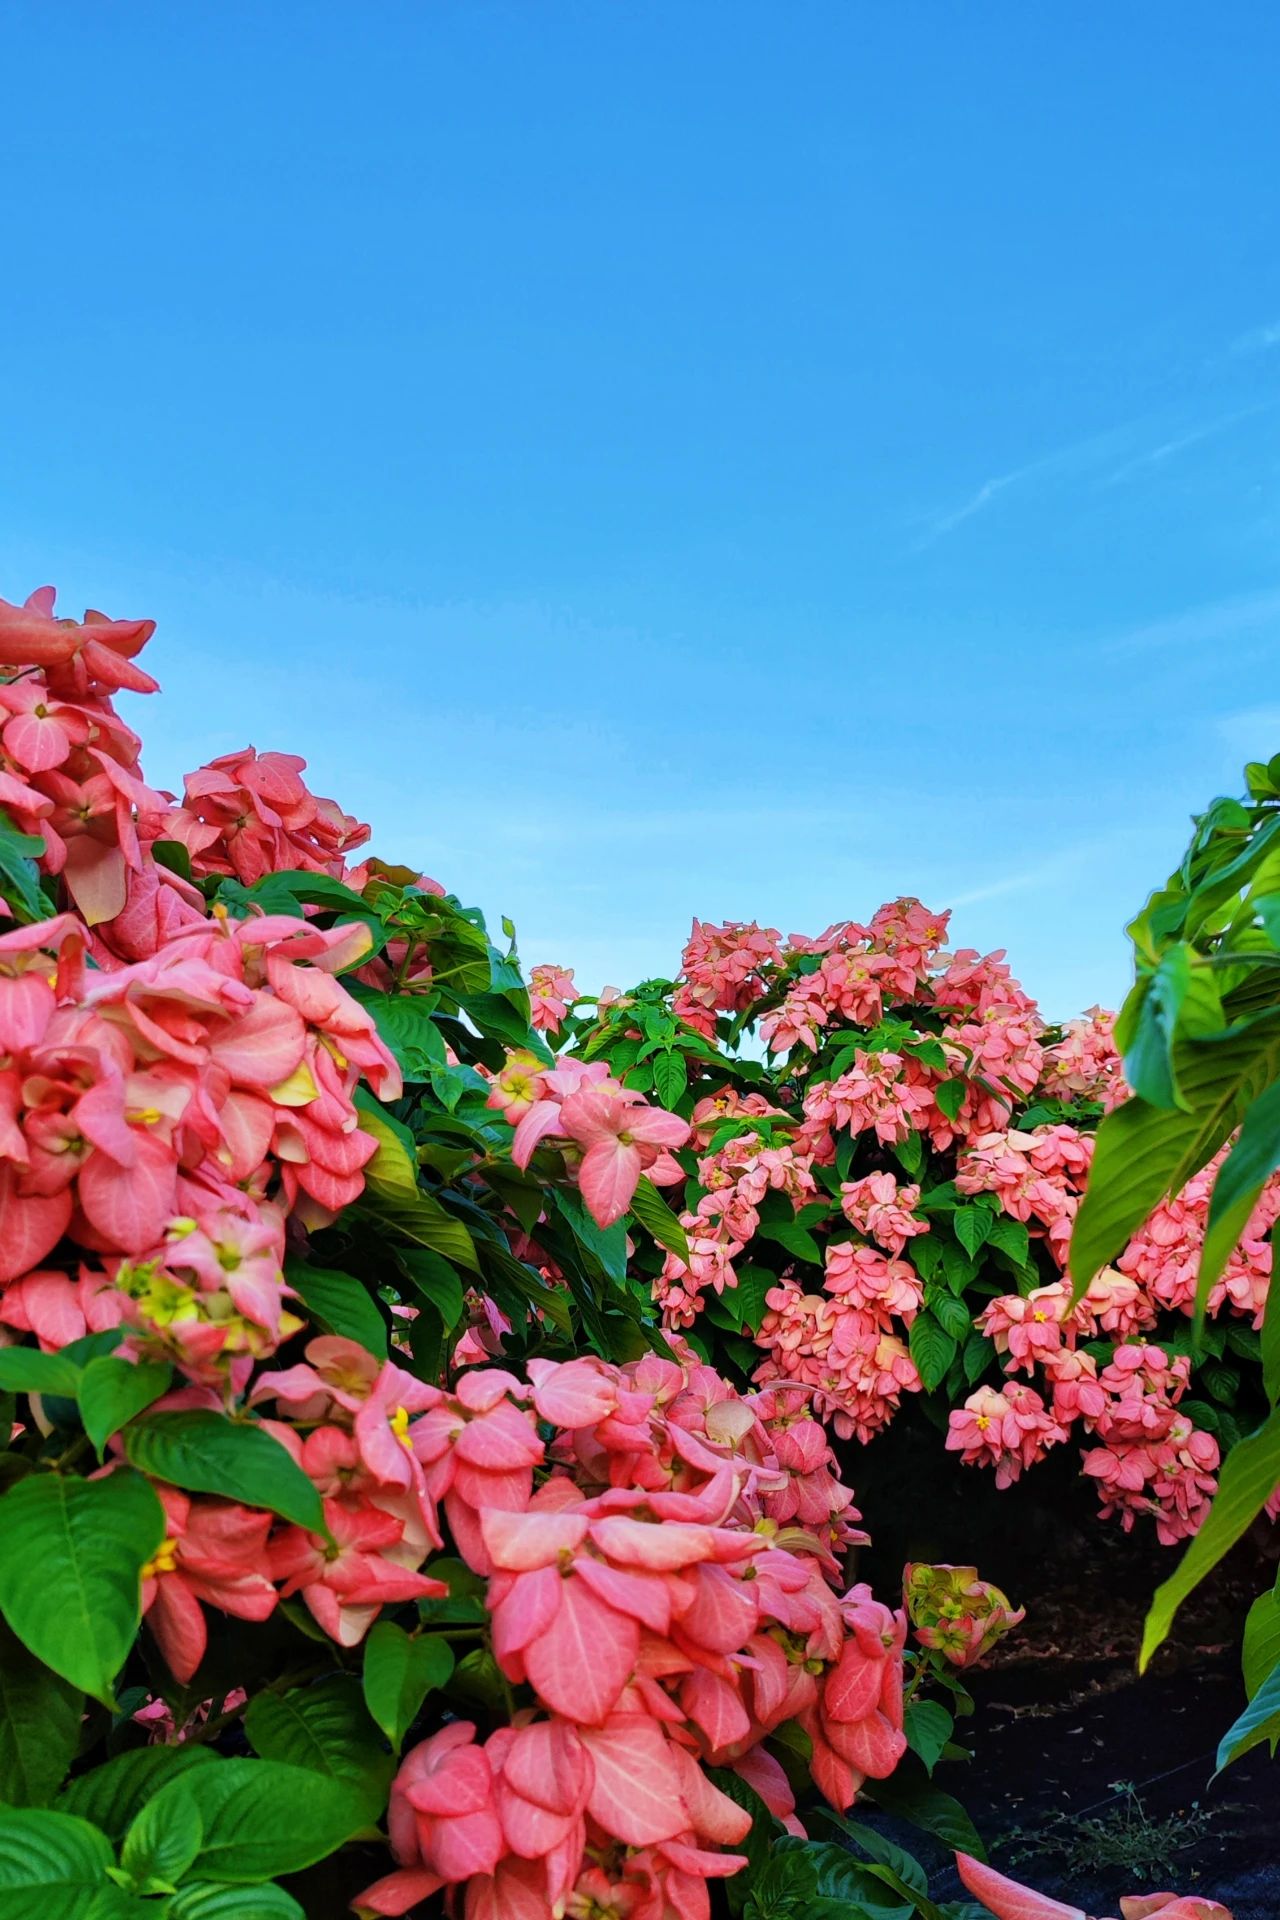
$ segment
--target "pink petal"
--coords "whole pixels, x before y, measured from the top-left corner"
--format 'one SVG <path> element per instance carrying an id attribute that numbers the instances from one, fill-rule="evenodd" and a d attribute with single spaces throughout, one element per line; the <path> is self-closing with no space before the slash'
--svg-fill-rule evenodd
<path id="1" fill-rule="evenodd" d="M 559 1607 L 547 1630 L 526 1648 L 524 1659 L 529 1681 L 548 1706 L 575 1722 L 590 1723 L 601 1722 L 612 1709 L 635 1666 L 639 1648 L 639 1629 L 635 1621 L 603 1604 L 582 1582 L 572 1577 L 563 1581 Z"/>
<path id="2" fill-rule="evenodd" d="M 638 1148 L 611 1136 L 589 1147 L 579 1169 L 579 1185 L 587 1208 L 598 1225 L 605 1227 L 612 1225 L 627 1212 L 642 1170 L 642 1159 Z"/>
<path id="3" fill-rule="evenodd" d="M 590 1815 L 607 1833 L 629 1845 L 641 1846 L 671 1839 L 688 1828 L 689 1820 L 669 1744 L 656 1723 L 646 1714 L 616 1714 L 603 1727 L 585 1729 L 581 1737 L 594 1763 L 594 1779 L 587 1804 Z"/>
<path id="4" fill-rule="evenodd" d="M 998 1920 L 1088 1920 L 1083 1910 L 1049 1898 L 1011 1880 L 990 1867 L 963 1853 L 956 1853 L 957 1870 L 965 1887 L 987 1906 Z"/>
<path id="5" fill-rule="evenodd" d="M 21 1196 L 16 1192 L 17 1172 L 11 1165 L 0 1165 L 0 1220 L 4 1228 L 0 1235 L 0 1282 L 16 1280 L 39 1264 L 61 1239 L 71 1220 L 72 1197 L 69 1189 L 50 1196 Z"/>

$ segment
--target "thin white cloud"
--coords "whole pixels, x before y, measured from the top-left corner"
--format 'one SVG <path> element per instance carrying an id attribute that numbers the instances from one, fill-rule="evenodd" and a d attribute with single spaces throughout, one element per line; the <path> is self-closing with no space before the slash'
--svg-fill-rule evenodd
<path id="1" fill-rule="evenodd" d="M 1280 346 L 1280 321 L 1254 328 L 1237 337 L 1231 344 L 1229 351 L 1233 356 L 1245 356 L 1267 351 L 1276 346 Z"/>
<path id="2" fill-rule="evenodd" d="M 1107 653 L 1207 644 L 1269 627 L 1276 628 L 1277 643 L 1280 648 L 1280 587 L 1232 597 L 1134 628 L 1109 640 L 1102 649 Z"/>
<path id="3" fill-rule="evenodd" d="M 956 507 L 934 515 L 911 550 L 920 552 L 981 513 L 1006 491 L 1058 476 L 1085 478 L 1135 445 L 1144 427 L 1152 424 L 1143 418 L 1055 450 L 1020 467 L 987 480 Z M 1239 423 L 1280 406 L 1280 400 L 1272 399 L 1204 421 L 1127 458 L 1097 484 L 1113 486 L 1143 472 L 1157 468 L 1181 453 L 1224 432 Z M 1280 326 L 1275 328 L 1276 336 L 1280 341 Z"/>
<path id="4" fill-rule="evenodd" d="M 1139 473 L 1160 465 L 1188 449 L 1214 438 L 1239 423 L 1275 408 L 1280 401 L 1270 400 L 1249 407 L 1235 410 L 1176 436 L 1126 462 L 1109 475 L 1103 484 L 1109 487 L 1119 484 Z"/>

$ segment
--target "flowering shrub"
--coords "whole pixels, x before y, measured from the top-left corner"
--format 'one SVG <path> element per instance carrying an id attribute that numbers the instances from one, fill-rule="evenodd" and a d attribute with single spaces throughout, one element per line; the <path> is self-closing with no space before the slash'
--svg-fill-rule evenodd
<path id="1" fill-rule="evenodd" d="M 758 1151 L 674 1081 L 690 1045 L 718 1064 L 702 1008 L 646 1077 L 602 1046 L 564 1047 L 573 980 L 559 968 L 534 969 L 532 993 L 480 917 L 420 874 L 362 858 L 369 830 L 309 791 L 296 757 L 245 749 L 188 775 L 180 798 L 149 787 L 114 695 L 155 688 L 136 662 L 151 623 L 58 619 L 44 592 L 0 618 L 0 1381 L 8 1446 L 0 1456 L 0 1888 L 5 1911 L 163 1920 L 287 1920 L 303 1910 L 279 1882 L 355 1842 L 369 1851 L 361 1913 L 402 1914 L 440 1893 L 469 1920 L 708 1913 L 708 1883 L 731 1879 L 733 1910 L 778 1914 L 814 1897 L 838 1897 L 856 1920 L 889 1885 L 917 1895 L 851 1826 L 842 1845 L 806 1835 L 820 1798 L 834 1824 L 864 1791 L 979 1845 L 960 1808 L 927 1780 L 951 1738 L 957 1672 L 1018 1617 L 969 1569 L 912 1569 L 915 1642 L 898 1595 L 879 1600 L 844 1564 L 865 1536 L 817 1410 L 846 1404 L 776 1358 L 758 1382 L 728 1379 L 691 1340 L 698 1234 L 719 1235 L 715 1208 L 683 1225 L 661 1197 L 709 1153 L 739 1214 L 801 1221 L 835 1110 L 801 1149 L 766 1117 Z M 840 1270 L 859 1325 L 911 1311 L 906 1275 L 883 1279 L 849 1247 Z M 848 1215 L 909 1242 L 913 1203 L 874 1184 L 847 1196 Z M 658 1327 L 646 1267 L 670 1303 L 684 1286 L 692 1310 Z M 863 1092 L 893 1134 L 896 1093 Z M 385 1813 L 390 1855 L 371 1844 Z"/>
<path id="2" fill-rule="evenodd" d="M 1064 1272 L 1100 1117 L 1127 1094 L 1109 1016 L 1099 1011 L 1051 1028 L 998 954 L 945 951 L 948 917 L 902 899 L 882 907 L 865 925 L 844 921 L 812 939 L 746 924 L 694 925 L 679 979 L 577 1001 L 564 969 L 537 969 L 557 984 L 548 1030 L 592 1072 L 606 1066 L 629 1092 L 660 1100 L 692 1127 L 686 1147 L 664 1141 L 649 1179 L 683 1192 L 683 1246 L 667 1232 L 662 1264 L 647 1260 L 663 1322 L 737 1379 L 800 1388 L 838 1439 L 868 1442 L 921 1396 L 948 1420 L 945 1446 L 1007 1487 L 1051 1450 L 1074 1442 L 1101 1509 L 1127 1528 L 1147 1516 L 1163 1544 L 1193 1535 L 1209 1506 L 1221 1453 L 1261 1401 L 1258 1362 L 1272 1260 L 1270 1230 L 1280 1209 L 1280 1176 L 1260 1181 L 1241 1240 L 1225 1260 L 1207 1301 L 1211 1322 L 1197 1348 L 1191 1326 L 1214 1167 L 1194 1175 L 1121 1240 L 1078 1298 Z M 547 1104 L 535 1072 L 529 1112 L 517 1125 L 516 1157 Z M 751 1032 L 764 1044 L 764 1060 L 739 1044 Z"/>

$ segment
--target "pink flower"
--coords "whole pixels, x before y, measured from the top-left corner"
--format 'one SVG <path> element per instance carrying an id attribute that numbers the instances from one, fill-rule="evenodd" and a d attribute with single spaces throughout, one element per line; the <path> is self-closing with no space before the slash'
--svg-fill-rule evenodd
<path id="1" fill-rule="evenodd" d="M 531 1022 L 535 1029 L 556 1031 L 561 1026 L 576 995 L 573 971 L 549 964 L 544 964 L 531 968 L 529 983 Z"/>
<path id="2" fill-rule="evenodd" d="M 626 1213 L 642 1172 L 656 1160 L 660 1150 L 682 1146 L 689 1138 L 689 1124 L 664 1110 L 647 1106 L 638 1095 L 597 1086 L 569 1095 L 560 1108 L 559 1130 L 585 1150 L 577 1175 L 584 1199 L 595 1221 L 606 1228 Z"/>
<path id="3" fill-rule="evenodd" d="M 182 1684 L 189 1682 L 205 1656 L 208 1635 L 201 1602 L 246 1620 L 265 1621 L 277 1604 L 276 1590 L 264 1571 L 267 1538 L 273 1517 L 235 1503 L 211 1499 L 194 1500 L 170 1487 L 156 1488 L 165 1511 L 166 1538 L 142 1571 L 142 1610 L 173 1675 Z"/>

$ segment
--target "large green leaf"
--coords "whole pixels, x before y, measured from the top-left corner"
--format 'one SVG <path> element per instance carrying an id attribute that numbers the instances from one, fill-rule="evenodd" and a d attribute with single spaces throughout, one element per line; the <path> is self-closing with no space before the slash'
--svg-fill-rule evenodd
<path id="1" fill-rule="evenodd" d="M 145 1473 L 187 1491 L 213 1494 L 276 1513 L 316 1533 L 325 1532 L 321 1500 L 314 1486 L 279 1441 L 257 1424 L 231 1420 L 210 1409 L 193 1409 L 150 1415 L 125 1429 L 124 1442 L 127 1458 Z"/>
<path id="2" fill-rule="evenodd" d="M 134 1364 L 106 1355 L 91 1359 L 81 1373 L 78 1397 L 84 1428 L 101 1459 L 108 1440 L 138 1414 L 142 1412 L 166 1391 L 172 1378 L 172 1368 L 166 1364 L 139 1362 Z"/>
<path id="3" fill-rule="evenodd" d="M 1115 1258 L 1165 1195 L 1180 1188 L 1212 1156 L 1241 1121 L 1250 1104 L 1280 1075 L 1280 1009 L 1270 1009 L 1214 1037 L 1180 1040 L 1175 1047 L 1179 1084 L 1190 1111 L 1156 1108 L 1137 1098 L 1128 1100 L 1105 1117 L 1100 1125 L 1086 1193 L 1071 1238 L 1070 1266 L 1078 1298 L 1099 1269 Z"/>
<path id="4" fill-rule="evenodd" d="M 191 1784 L 181 1781 L 161 1802 L 158 1798 L 143 1806 L 128 1829 L 121 1854 L 122 1866 L 140 1891 L 171 1891 L 199 1853 L 204 1828 Z"/>
<path id="5" fill-rule="evenodd" d="M 37 1660 L 7 1626 L 0 1622 L 0 1801 L 15 1807 L 44 1807 L 60 1786 L 78 1749 L 83 1705 L 82 1693 Z"/>
<path id="6" fill-rule="evenodd" d="M 360 1683 L 351 1675 L 333 1675 L 315 1684 L 280 1693 L 269 1691 L 256 1695 L 245 1716 L 245 1730 L 251 1746 L 264 1760 L 281 1761 L 347 1783 L 363 1802 L 366 1819 L 373 1822 L 385 1806 L 393 1765 L 362 1697 Z"/>
<path id="7" fill-rule="evenodd" d="M 373 1018 L 380 1036 L 398 1062 L 407 1081 L 427 1082 L 432 1072 L 448 1065 L 445 1042 L 432 1016 L 437 1001 L 435 995 L 424 996 L 411 993 L 383 993 L 356 983 L 352 990 Z"/>
<path id="8" fill-rule="evenodd" d="M 1255 1746 L 1266 1740 L 1270 1745 L 1273 1757 L 1280 1738 L 1280 1664 L 1276 1664 L 1244 1710 L 1222 1738 L 1217 1752 L 1216 1771 L 1221 1771 Z"/>
<path id="9" fill-rule="evenodd" d="M 363 1673 L 364 1698 L 371 1715 L 398 1753 L 404 1735 L 416 1717 L 427 1694 L 444 1686 L 454 1670 L 454 1657 L 448 1642 L 439 1634 L 412 1636 L 391 1621 L 379 1621 L 370 1631 L 365 1646 Z"/>
<path id="10" fill-rule="evenodd" d="M 689 1247 L 685 1228 L 663 1198 L 660 1191 L 646 1175 L 642 1174 L 631 1202 L 631 1212 L 665 1250 L 674 1254 L 687 1265 L 689 1261 Z"/>
<path id="11" fill-rule="evenodd" d="M 1280 1481 L 1280 1410 L 1275 1410 L 1261 1428 L 1238 1445 L 1228 1455 L 1222 1467 L 1218 1490 L 1208 1515 L 1188 1547 L 1177 1569 L 1157 1590 L 1146 1620 L 1139 1663 L 1142 1670 L 1167 1636 L 1179 1606 L 1243 1534 Z"/>
<path id="12" fill-rule="evenodd" d="M 1242 1672 L 1247 1696 L 1251 1700 L 1274 1667 L 1280 1663 L 1280 1592 L 1270 1588 L 1253 1601 L 1246 1621 L 1242 1649 Z"/>
<path id="13" fill-rule="evenodd" d="M 1239 1135 L 1215 1179 L 1197 1279 L 1196 1302 L 1197 1317 L 1203 1316 L 1210 1291 L 1219 1278 L 1250 1217 L 1271 1174 L 1280 1166 L 1280 1078 L 1249 1104 Z"/>
<path id="14" fill-rule="evenodd" d="M 465 1297 L 462 1280 L 450 1261 L 428 1247 L 397 1247 L 395 1251 L 397 1264 L 404 1275 L 412 1292 L 426 1300 L 438 1312 L 444 1331 L 449 1332 L 460 1322 L 464 1311 Z"/>
<path id="15" fill-rule="evenodd" d="M 202 1881 L 185 1883 L 168 1902 L 165 1920 L 307 1920 L 302 1907 L 281 1887 L 268 1883 L 249 1887 Z"/>
<path id="16" fill-rule="evenodd" d="M 296 1291 L 306 1315 L 324 1332 L 351 1339 L 380 1359 L 387 1355 L 387 1337 L 385 1323 L 377 1305 L 361 1281 L 340 1270 L 319 1267 L 300 1260 L 288 1259 L 285 1265 L 286 1282 Z"/>
<path id="17" fill-rule="evenodd" d="M 100 1828 L 115 1843 L 119 1843 L 144 1805 L 160 1790 L 195 1767 L 205 1768 L 219 1763 L 218 1757 L 207 1747 L 187 1744 L 180 1746 L 150 1746 L 128 1750 L 75 1779 L 58 1798 L 58 1810 L 74 1814 Z"/>
<path id="18" fill-rule="evenodd" d="M 80 1383 L 80 1369 L 62 1354 L 46 1353 L 34 1347 L 17 1346 L 0 1349 L 0 1391 L 46 1394 L 75 1399 Z"/>
<path id="19" fill-rule="evenodd" d="M 263 1759 L 235 1758 L 221 1761 L 201 1777 L 197 1799 L 204 1825 L 204 1838 L 192 1870 L 192 1878 L 249 1885 L 299 1871 L 334 1852 L 367 1823 L 367 1798 L 345 1782 L 307 1768 Z M 186 1792 L 185 1782 L 177 1782 L 177 1790 Z M 176 1789 L 165 1788 L 158 1799 Z"/>
<path id="20" fill-rule="evenodd" d="M 39 1473 L 15 1483 L 0 1499 L 0 1608 L 13 1631 L 44 1664 L 77 1688 L 112 1706 L 114 1682 L 139 1625 L 141 1569 L 164 1538 L 164 1514 L 154 1490 L 137 1475 L 123 1470 L 94 1481 Z"/>
<path id="21" fill-rule="evenodd" d="M 905 1763 L 888 1779 L 869 1782 L 865 1792 L 886 1811 L 935 1836 L 949 1848 L 961 1850 L 981 1860 L 986 1858 L 984 1845 L 969 1815 L 958 1800 L 919 1775 L 919 1771 Z"/>
<path id="22" fill-rule="evenodd" d="M 957 1341 L 954 1335 L 946 1331 L 928 1311 L 918 1313 L 912 1324 L 909 1335 L 910 1354 L 927 1392 L 932 1392 L 941 1384 L 957 1350 Z"/>
<path id="23" fill-rule="evenodd" d="M 1116 1040 L 1124 1052 L 1126 1077 L 1136 1096 L 1157 1107 L 1190 1109 L 1179 1082 L 1177 1039 L 1182 1036 L 1213 1031 L 1224 1024 L 1221 1005 L 1210 971 L 1198 962 L 1194 949 L 1180 942 L 1167 950 L 1155 971 L 1143 981 L 1138 1012 L 1132 1023 L 1122 1016 Z"/>
<path id="24" fill-rule="evenodd" d="M 0 1810 L 0 1912 L 6 1920 L 66 1920 L 84 1920 L 98 1891 L 106 1884 L 107 1869 L 115 1864 L 107 1839 L 86 1821 L 44 1809 Z"/>
<path id="25" fill-rule="evenodd" d="M 479 1271 L 475 1248 L 467 1229 L 419 1186 L 416 1163 L 400 1138 L 390 1116 L 372 1109 L 374 1102 L 360 1101 L 360 1128 L 378 1141 L 378 1150 L 365 1168 L 365 1192 L 360 1208 L 418 1245 L 427 1247 L 471 1271 Z"/>

